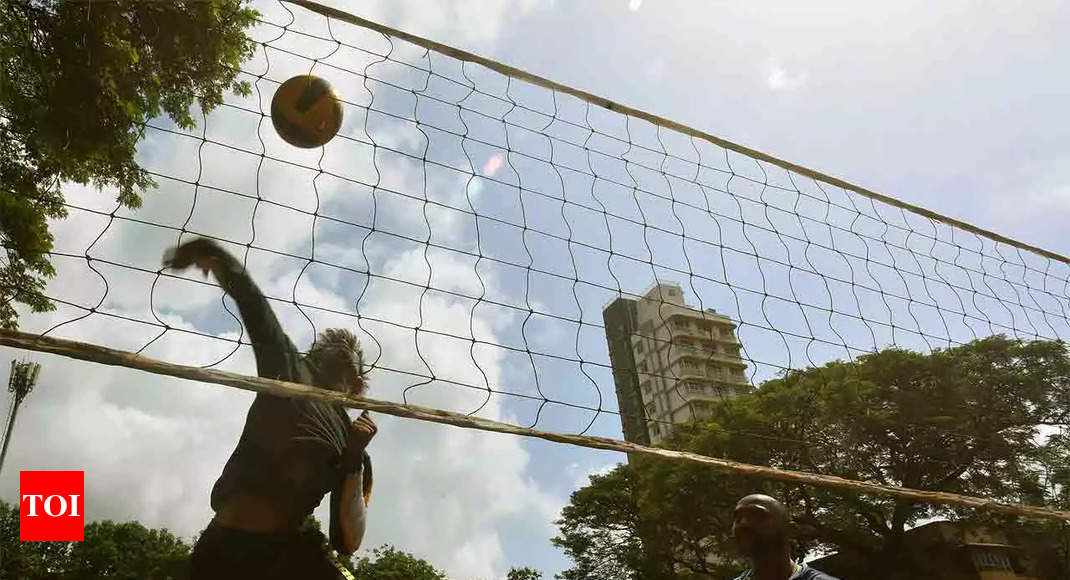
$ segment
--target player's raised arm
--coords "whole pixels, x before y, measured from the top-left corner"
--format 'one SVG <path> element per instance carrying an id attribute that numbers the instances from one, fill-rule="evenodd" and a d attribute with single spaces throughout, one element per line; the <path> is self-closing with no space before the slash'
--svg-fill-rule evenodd
<path id="1" fill-rule="evenodd" d="M 339 553 L 348 556 L 360 548 L 365 532 L 367 503 L 370 498 L 372 478 L 370 459 L 365 449 L 378 430 L 366 410 L 350 427 L 348 444 L 342 459 L 342 464 L 344 472 L 342 486 L 331 493 L 332 512 L 330 535 L 331 544 Z"/>
<path id="2" fill-rule="evenodd" d="M 164 267 L 180 270 L 196 265 L 206 276 L 210 271 L 221 286 L 234 300 L 237 305 L 253 346 L 257 362 L 259 375 L 268 378 L 279 378 L 282 369 L 288 368 L 289 360 L 297 355 L 296 347 L 282 329 L 269 303 L 255 283 L 247 273 L 242 263 L 227 252 L 215 241 L 204 238 L 199 238 L 169 250 L 164 256 Z"/>

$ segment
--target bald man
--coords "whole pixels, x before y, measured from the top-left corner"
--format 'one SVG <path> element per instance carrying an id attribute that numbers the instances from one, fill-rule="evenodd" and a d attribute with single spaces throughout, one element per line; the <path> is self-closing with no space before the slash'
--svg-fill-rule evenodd
<path id="1" fill-rule="evenodd" d="M 769 495 L 753 494 L 744 497 L 737 502 L 733 514 L 733 535 L 739 549 L 749 562 L 750 568 L 735 580 L 838 580 L 804 564 L 793 561 L 791 557 L 791 545 L 794 529 L 785 506 Z"/>

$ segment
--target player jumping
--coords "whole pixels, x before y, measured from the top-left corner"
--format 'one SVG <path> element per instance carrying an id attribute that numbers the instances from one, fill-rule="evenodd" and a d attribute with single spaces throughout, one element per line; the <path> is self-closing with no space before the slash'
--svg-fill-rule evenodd
<path id="1" fill-rule="evenodd" d="M 366 411 L 352 424 L 342 407 L 260 393 L 249 408 L 243 432 L 211 493 L 211 506 L 216 514 L 193 548 L 190 576 L 195 580 L 224 578 L 291 579 L 336 579 L 350 574 L 329 556 L 320 533 L 302 527 L 327 492 L 331 493 L 330 545 L 340 554 L 351 555 L 359 546 L 364 535 L 366 508 L 371 489 L 371 463 L 366 447 L 377 431 Z M 367 390 L 361 350 L 355 336 L 347 330 L 329 329 L 319 335 L 307 354 L 302 356 L 282 329 L 266 298 L 247 274 L 243 265 L 215 242 L 201 238 L 168 251 L 163 266 L 179 270 L 193 266 L 212 274 L 238 307 L 253 346 L 259 376 L 361 395 Z"/>

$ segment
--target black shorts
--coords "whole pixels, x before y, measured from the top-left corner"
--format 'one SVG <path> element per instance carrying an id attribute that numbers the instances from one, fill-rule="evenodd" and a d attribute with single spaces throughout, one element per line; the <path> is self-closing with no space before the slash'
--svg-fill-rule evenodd
<path id="1" fill-rule="evenodd" d="M 331 560 L 328 554 L 323 535 L 319 533 L 305 533 L 275 534 L 251 532 L 225 527 L 213 521 L 198 539 L 193 549 L 191 557 L 191 580 L 235 580 L 248 578 L 252 580 L 285 580 L 298 579 L 321 580 L 339 580 L 344 578 Z"/>

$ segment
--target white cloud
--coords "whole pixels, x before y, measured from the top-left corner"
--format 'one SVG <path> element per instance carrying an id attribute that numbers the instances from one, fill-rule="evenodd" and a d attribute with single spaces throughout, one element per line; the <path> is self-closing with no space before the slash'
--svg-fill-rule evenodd
<path id="1" fill-rule="evenodd" d="M 210 517 L 207 494 L 240 431 L 244 408 L 252 398 L 248 393 L 165 378 L 114 367 L 97 366 L 54 356 L 29 354 L 43 366 L 39 383 L 20 411 L 0 489 L 4 499 L 17 498 L 18 471 L 30 469 L 80 469 L 86 472 L 86 516 L 90 519 L 135 519 L 154 527 L 167 527 L 186 536 L 202 529 Z M 172 332 L 151 355 L 193 364 L 224 355 L 222 345 Z M 81 325 L 77 338 L 103 344 L 115 344 L 108 326 Z M 252 366 L 247 352 L 240 352 L 223 367 L 232 370 Z M 1 349 L 5 355 L 17 356 L 16 351 Z"/>
<path id="2" fill-rule="evenodd" d="M 518 19 L 539 5 L 539 0 L 461 0 L 453 2 L 403 3 L 383 1 L 363 2 L 357 7 L 338 0 L 326 3 L 344 10 L 349 10 L 360 16 L 399 28 L 408 32 L 465 47 L 490 47 L 497 41 L 504 27 L 508 22 Z"/>
<path id="3" fill-rule="evenodd" d="M 643 69 L 649 82 L 659 82 L 663 80 L 666 67 L 664 59 L 658 58 L 647 64 Z"/>
<path id="4" fill-rule="evenodd" d="M 0 483 L 4 498 L 15 497 L 18 469 L 77 468 L 87 471 L 87 516 L 91 518 L 137 519 L 151 526 L 166 526 L 186 536 L 201 530 L 209 518 L 208 491 L 237 439 L 251 395 L 216 386 L 196 384 L 48 356 L 34 357 L 45 363 L 40 386 L 23 407 L 5 478 Z M 379 416 L 380 434 L 371 447 L 376 461 L 376 484 L 366 547 L 390 543 L 419 554 L 459 577 L 492 577 L 506 569 L 499 530 L 504 521 L 526 521 L 537 528 L 549 525 L 560 503 L 543 492 L 526 473 L 529 457 L 517 438 Z M 426 366 L 415 349 L 411 331 L 375 333 L 392 366 L 477 385 L 482 379 L 466 344 L 421 334 L 420 343 Z M 405 388 L 419 381 L 399 374 L 373 374 L 374 396 L 469 412 L 482 404 L 483 392 L 440 384 L 418 388 L 404 395 Z M 471 307 L 439 295 L 423 299 L 424 327 L 464 335 L 472 324 L 482 336 L 492 337 L 503 322 L 478 316 L 471 320 Z M 227 352 L 227 344 L 171 331 L 145 354 L 186 364 L 216 360 Z M 419 301 L 419 288 L 406 291 L 381 287 L 372 289 L 363 308 L 393 320 L 404 320 Z M 99 317 L 88 324 L 62 328 L 59 335 L 127 348 L 148 338 L 142 335 L 131 341 Z M 301 301 L 344 310 L 344 299 L 308 282 L 300 290 Z M 410 252 L 396 256 L 385 267 L 395 277 L 426 268 L 421 254 Z M 439 261 L 435 274 L 461 289 L 469 285 L 464 264 Z M 312 338 L 308 325 L 295 310 L 279 310 L 281 319 L 305 345 Z M 482 353 L 477 364 L 493 383 L 500 381 L 501 355 Z M 244 348 L 223 367 L 247 373 L 255 372 L 250 355 Z M 479 414 L 505 420 L 500 399 L 491 399 Z M 31 326 L 41 327 L 65 315 L 59 312 L 48 320 L 34 319 Z M 277 278 L 261 281 L 268 290 L 282 291 Z M 166 321 L 176 328 L 193 326 L 172 316 Z M 192 304 L 183 311 L 194 311 L 204 306 Z"/>
<path id="5" fill-rule="evenodd" d="M 85 469 L 88 519 L 138 520 L 149 526 L 169 528 L 187 537 L 202 530 L 210 518 L 209 493 L 241 431 L 252 393 L 42 355 L 29 355 L 45 364 L 40 385 L 23 407 L 0 487 L 2 498 L 16 498 L 19 469 Z M 529 474 L 529 454 L 517 438 L 377 415 L 380 431 L 372 446 L 376 481 L 365 548 L 388 543 L 421 556 L 458 578 L 501 576 L 508 567 L 502 536 L 506 526 L 548 539 L 561 502 L 544 491 Z M 90 248 L 93 257 L 146 268 L 146 274 L 71 258 L 57 261 L 58 275 L 49 285 L 49 294 L 90 307 L 106 296 L 104 309 L 129 317 L 235 339 L 240 329 L 224 308 L 219 289 L 155 276 L 164 250 L 178 241 L 178 232 L 74 211 L 69 219 L 53 224 L 57 249 L 80 255 Z M 249 269 L 266 293 L 338 311 L 362 314 L 432 331 L 494 342 L 512 317 L 474 311 L 471 301 L 373 277 L 358 306 L 354 298 L 363 291 L 343 272 L 318 265 L 297 279 L 304 262 L 255 250 L 250 254 Z M 474 385 L 500 384 L 505 362 L 501 349 L 471 348 L 471 342 L 355 318 L 277 304 L 278 317 L 299 346 L 308 346 L 314 328 L 339 325 L 366 331 L 363 342 L 383 366 Z M 142 210 L 119 213 L 303 256 L 311 252 L 312 219 L 306 215 L 261 202 L 251 223 L 253 200 L 162 180 L 160 191 L 146 193 Z M 256 155 L 234 155 L 217 146 L 209 153 L 187 146 L 197 140 L 151 135 L 143 150 L 144 163 L 160 173 L 200 179 L 201 183 L 308 210 L 315 208 L 312 171 L 258 164 Z M 325 239 L 321 229 L 315 246 L 318 258 L 426 286 L 478 296 L 484 286 L 497 293 L 496 281 L 460 255 L 401 246 L 380 235 L 364 251 L 359 230 Z M 372 374 L 373 396 L 465 412 L 512 421 L 499 396 L 486 401 L 486 391 L 439 383 L 415 386 L 424 379 L 383 369 Z M 145 349 L 144 355 L 185 364 L 220 364 L 220 368 L 254 374 L 255 364 L 247 346 L 228 357 L 234 344 L 171 330 Z M 492 41 L 513 7 L 524 11 L 529 4 L 467 2 L 447 8 L 404 9 L 404 18 L 419 20 L 415 28 L 442 26 L 447 20 L 477 43 Z M 54 330 L 53 335 L 133 350 L 146 346 L 161 329 L 97 314 Z M 415 196 L 425 189 L 419 174 L 395 161 L 379 159 L 373 168 L 365 156 L 353 152 L 333 167 L 344 175 L 365 176 L 374 169 L 384 184 Z M 368 219 L 366 199 L 348 183 L 317 178 L 320 205 L 358 223 Z M 425 228 L 423 213 L 391 210 L 379 193 L 379 229 Z M 68 200 L 109 213 L 115 207 L 110 194 L 72 186 Z M 220 140 L 245 135 L 243 119 L 220 110 L 208 123 Z M 434 178 L 427 189 L 456 206 L 465 204 L 464 181 Z M 62 306 L 55 314 L 24 317 L 24 330 L 40 331 L 85 313 Z M 465 222 L 454 215 L 430 216 L 433 233 L 448 240 L 461 236 Z M 269 130 L 261 134 L 273 154 L 315 167 L 317 160 L 278 145 Z M 402 149 L 420 146 L 399 136 L 390 143 Z M 286 76 L 286 63 L 275 60 L 275 72 Z M 325 505 L 316 514 L 326 523 Z"/>
<path id="6" fill-rule="evenodd" d="M 590 477 L 597 475 L 599 476 L 608 474 L 620 464 L 617 463 L 609 463 L 597 467 L 591 468 L 585 471 L 579 471 L 579 464 L 572 464 L 570 473 L 575 474 L 575 488 L 579 489 L 590 484 Z"/>
<path id="7" fill-rule="evenodd" d="M 791 73 L 776 60 L 770 57 L 767 64 L 766 85 L 770 90 L 775 91 L 786 90 L 796 88 L 802 85 L 805 80 L 805 76 L 800 73 Z"/>

